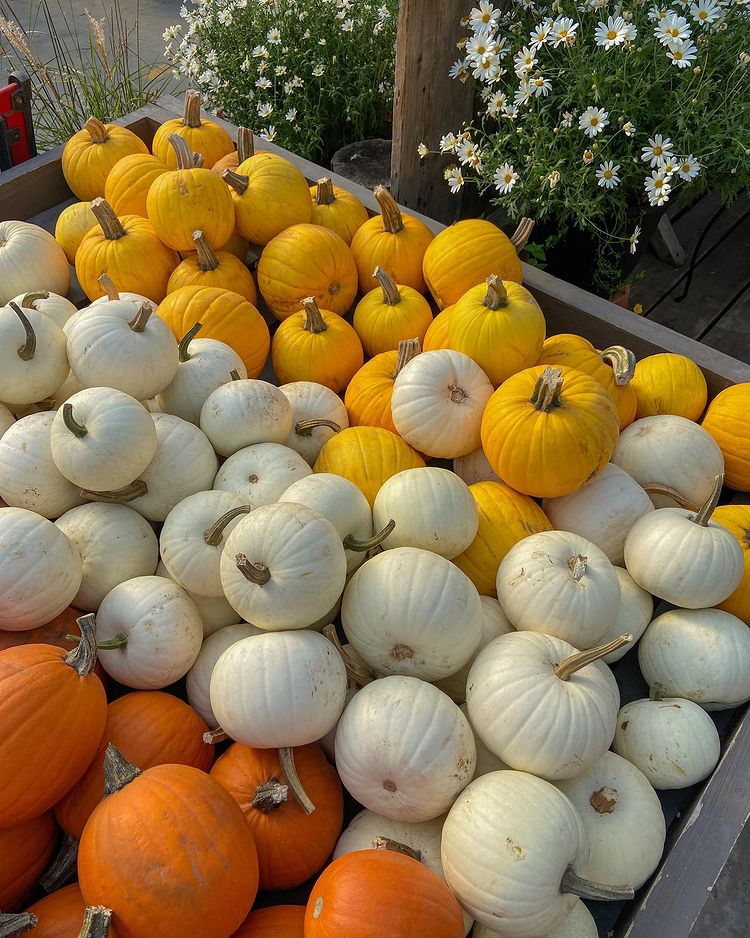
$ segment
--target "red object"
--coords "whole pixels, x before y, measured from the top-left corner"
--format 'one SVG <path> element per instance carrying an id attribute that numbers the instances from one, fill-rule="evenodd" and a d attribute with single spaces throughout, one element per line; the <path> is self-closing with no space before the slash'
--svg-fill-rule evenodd
<path id="1" fill-rule="evenodd" d="M 0 170 L 5 170 L 37 155 L 36 145 L 30 109 L 31 93 L 31 83 L 27 75 L 22 74 L 9 76 L 7 84 L 0 89 Z"/>

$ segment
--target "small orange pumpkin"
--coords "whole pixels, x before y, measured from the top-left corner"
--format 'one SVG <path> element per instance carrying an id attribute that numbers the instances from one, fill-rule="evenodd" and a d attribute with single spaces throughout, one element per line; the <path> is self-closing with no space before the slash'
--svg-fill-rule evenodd
<path id="1" fill-rule="evenodd" d="M 359 336 L 366 354 L 372 356 L 387 351 L 398 349 L 400 341 L 414 337 L 422 341 L 432 321 L 432 312 L 428 303 L 422 295 L 410 287 L 397 284 L 382 267 L 375 267 L 374 275 L 380 286 L 366 294 L 356 306 L 352 325 Z"/>
<path id="2" fill-rule="evenodd" d="M 744 570 L 743 577 L 738 587 L 724 602 L 720 603 L 718 608 L 738 617 L 750 627 L 750 505 L 741 505 L 729 504 L 716 507 L 713 513 L 712 520 L 726 528 L 736 537 L 743 551 L 744 557 Z"/>
<path id="3" fill-rule="evenodd" d="M 252 912 L 240 928 L 230 938 L 304 938 L 304 928 L 305 906 L 280 905 L 258 909 Z"/>
<path id="4" fill-rule="evenodd" d="M 86 906 L 78 884 L 74 884 L 58 890 L 38 901 L 28 909 L 28 913 L 37 917 L 37 924 L 32 931 L 32 938 L 78 938 L 81 928 Z M 108 938 L 115 938 L 114 929 L 110 926 Z"/>
<path id="5" fill-rule="evenodd" d="M 187 255 L 172 273 L 167 286 L 167 293 L 171 293 L 183 286 L 197 286 L 216 287 L 231 290 L 243 296 L 253 305 L 257 305 L 257 292 L 251 272 L 236 256 L 226 250 L 214 251 L 203 235 L 203 231 L 197 230 L 193 234 L 196 249 L 195 253 Z"/>
<path id="6" fill-rule="evenodd" d="M 183 138 L 190 150 L 201 155 L 205 166 L 210 168 L 222 157 L 232 152 L 233 146 L 231 138 L 227 132 L 214 121 L 202 120 L 200 116 L 201 100 L 199 92 L 190 89 L 185 92 L 183 117 L 167 120 L 156 131 L 152 145 L 152 153 L 166 165 L 169 170 L 178 167 L 176 154 L 169 142 L 170 136 L 177 135 Z"/>
<path id="7" fill-rule="evenodd" d="M 127 156 L 116 163 L 108 176 L 104 194 L 106 199 L 118 215 L 131 214 L 147 217 L 146 201 L 148 193 L 154 180 L 168 171 L 167 167 L 159 158 L 147 153 L 139 153 Z"/>
<path id="8" fill-rule="evenodd" d="M 450 348 L 448 338 L 450 319 L 454 306 L 449 306 L 437 314 L 433 319 L 431 324 L 428 329 L 423 341 L 423 350 L 426 351 Z"/>
<path id="9" fill-rule="evenodd" d="M 97 220 L 91 209 L 91 202 L 76 202 L 66 207 L 61 213 L 57 220 L 54 233 L 55 238 L 62 248 L 69 263 L 74 266 L 78 248 L 85 235 L 97 225 Z"/>
<path id="10" fill-rule="evenodd" d="M 61 161 L 63 174 L 69 187 L 80 201 L 89 201 L 104 196 L 106 180 L 113 166 L 122 158 L 133 153 L 148 153 L 145 143 L 129 129 L 115 124 L 103 124 L 98 118 L 92 117 L 86 121 L 83 129 L 74 134 L 64 146 Z"/>
<path id="11" fill-rule="evenodd" d="M 349 246 L 355 233 L 368 219 L 368 213 L 364 206 L 356 196 L 347 190 L 333 185 L 332 180 L 328 177 L 322 177 L 310 190 L 312 198 L 312 213 L 311 222 L 335 231 Z"/>
<path id="12" fill-rule="evenodd" d="M 750 381 L 729 387 L 722 391 L 711 401 L 702 422 L 702 426 L 715 440 L 722 452 L 725 464 L 725 482 L 727 486 L 741 492 L 750 492 L 750 433 L 748 427 L 750 416 Z"/>
<path id="13" fill-rule="evenodd" d="M 54 852 L 58 837 L 58 829 L 52 812 L 48 811 L 41 815 L 12 828 L 0 830 L 0 908 L 8 913 L 21 907 L 33 889 L 39 877 L 46 868 Z"/>
<path id="14" fill-rule="evenodd" d="M 346 390 L 344 402 L 348 412 L 350 425 L 380 427 L 397 434 L 392 418 L 391 403 L 394 382 L 401 369 L 419 352 L 419 340 L 402 340 L 397 351 L 389 351 L 378 354 L 360 368 L 352 378 Z"/>

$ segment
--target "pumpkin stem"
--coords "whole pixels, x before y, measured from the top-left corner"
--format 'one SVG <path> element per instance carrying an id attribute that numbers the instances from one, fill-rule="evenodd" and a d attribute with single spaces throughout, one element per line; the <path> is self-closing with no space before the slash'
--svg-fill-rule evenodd
<path id="1" fill-rule="evenodd" d="M 371 843 L 372 849 L 384 849 L 404 855 L 416 860 L 422 863 L 422 852 L 419 850 L 402 843 L 381 835 L 373 839 Z"/>
<path id="2" fill-rule="evenodd" d="M 323 177 L 317 180 L 317 188 L 314 202 L 319 205 L 327 205 L 332 204 L 335 200 L 335 195 L 332 180 L 328 177 Z"/>
<path id="3" fill-rule="evenodd" d="M 392 518 L 383 529 L 368 539 L 360 540 L 349 534 L 344 538 L 343 543 L 345 549 L 360 552 L 366 552 L 380 545 L 392 533 L 397 523 Z"/>
<path id="4" fill-rule="evenodd" d="M 128 640 L 126 633 L 119 633 L 109 640 L 104 640 L 96 644 L 97 649 L 102 650 L 115 650 L 126 645 Z M 71 634 L 66 634 L 65 639 L 72 642 L 81 642 L 81 637 Z"/>
<path id="5" fill-rule="evenodd" d="M 91 500 L 106 503 L 127 503 L 145 495 L 148 493 L 148 484 L 143 480 L 138 479 L 121 489 L 107 492 L 97 492 L 85 489 L 80 490 L 81 497 Z"/>
<path id="6" fill-rule="evenodd" d="M 20 305 L 24 308 L 34 309 L 34 302 L 41 299 L 48 299 L 50 295 L 48 291 L 32 291 L 26 293 L 22 298 Z"/>
<path id="7" fill-rule="evenodd" d="M 614 811 L 619 800 L 619 793 L 615 789 L 605 786 L 594 792 L 593 792 L 589 800 L 590 805 L 600 814 L 611 813 Z"/>
<path id="8" fill-rule="evenodd" d="M 338 637 L 335 626 L 331 623 L 324 626 L 322 633 L 334 646 L 340 654 L 344 664 L 349 681 L 359 687 L 364 686 L 375 679 L 373 674 L 351 656 L 348 651 L 341 643 Z"/>
<path id="9" fill-rule="evenodd" d="M 109 301 L 116 301 L 120 299 L 119 293 L 115 285 L 106 272 L 98 276 L 98 282 L 106 294 Z"/>
<path id="10" fill-rule="evenodd" d="M 712 514 L 718 504 L 724 481 L 724 473 L 716 475 L 712 491 L 708 499 L 700 509 L 690 520 L 701 526 L 707 527 Z"/>
<path id="11" fill-rule="evenodd" d="M 40 878 L 39 882 L 43 890 L 47 893 L 55 892 L 74 881 L 77 877 L 77 862 L 79 841 L 65 833 L 61 846 L 51 864 Z"/>
<path id="12" fill-rule="evenodd" d="M 563 875 L 559 892 L 575 895 L 587 899 L 605 901 L 618 901 L 634 898 L 634 888 L 630 885 L 609 886 L 591 882 L 578 876 L 572 867 L 568 867 Z"/>
<path id="13" fill-rule="evenodd" d="M 196 322 L 192 328 L 185 334 L 178 345 L 178 359 L 180 363 L 185 363 L 189 361 L 191 357 L 189 353 L 189 344 L 202 328 L 202 323 Z"/>
<path id="14" fill-rule="evenodd" d="M 697 512 L 701 507 L 682 496 L 680 492 L 669 486 L 659 483 L 642 483 L 641 486 L 648 494 L 654 494 L 666 496 L 672 498 L 681 508 Z"/>
<path id="15" fill-rule="evenodd" d="M 421 347 L 419 337 L 413 339 L 403 340 L 399 341 L 397 362 L 395 371 L 392 377 L 395 379 L 408 362 L 421 352 Z"/>
<path id="16" fill-rule="evenodd" d="M 81 636 L 71 636 L 69 640 L 79 641 L 78 647 L 67 653 L 64 662 L 77 671 L 80 677 L 85 677 L 92 673 L 96 664 L 97 654 L 96 627 L 95 616 L 90 613 L 77 618 L 76 622 L 81 632 Z"/>
<path id="17" fill-rule="evenodd" d="M 103 906 L 87 906 L 85 910 L 81 929 L 78 938 L 109 938 L 111 919 L 113 914 L 111 910 Z"/>
<path id="18" fill-rule="evenodd" d="M 305 321 L 303 327 L 305 331 L 317 334 L 324 332 L 328 328 L 325 323 L 315 298 L 311 296 L 301 300 L 301 304 L 306 314 Z"/>
<path id="19" fill-rule="evenodd" d="M 238 166 L 255 155 L 254 140 L 252 129 L 244 126 L 239 126 L 237 136 L 237 144 Z"/>
<path id="20" fill-rule="evenodd" d="M 387 232 L 396 234 L 404 229 L 404 225 L 402 215 L 398 205 L 388 190 L 384 186 L 380 185 L 375 188 L 373 193 L 380 209 L 383 223 L 383 230 Z"/>
<path id="21" fill-rule="evenodd" d="M 662 701 L 665 692 L 665 688 L 663 684 L 657 682 L 652 685 L 649 690 L 649 699 L 653 702 L 658 702 Z"/>
<path id="22" fill-rule="evenodd" d="M 199 128 L 201 125 L 200 115 L 201 101 L 200 93 L 194 89 L 188 89 L 185 93 L 182 125 L 188 127 L 195 129 Z"/>
<path id="23" fill-rule="evenodd" d="M 104 123 L 97 118 L 92 116 L 84 123 L 84 128 L 89 134 L 91 138 L 91 142 L 95 144 L 104 144 L 109 138 L 109 134 Z"/>
<path id="24" fill-rule="evenodd" d="M 586 556 L 579 554 L 572 557 L 568 560 L 568 566 L 571 572 L 574 581 L 579 582 L 585 574 L 587 570 L 587 565 L 588 561 Z"/>
<path id="25" fill-rule="evenodd" d="M 247 191 L 249 184 L 249 180 L 247 176 L 243 176 L 228 168 L 221 173 L 221 178 L 233 189 L 241 196 Z"/>
<path id="26" fill-rule="evenodd" d="M 527 217 L 520 218 L 520 220 L 515 231 L 510 240 L 518 255 L 523 250 L 533 230 L 535 223 L 533 220 Z"/>
<path id="27" fill-rule="evenodd" d="M 636 359 L 634 353 L 628 349 L 621 346 L 610 346 L 599 353 L 603 361 L 612 367 L 617 386 L 625 386 L 633 379 L 636 363 Z"/>
<path id="28" fill-rule="evenodd" d="M 257 789 L 250 803 L 252 807 L 264 814 L 268 814 L 282 805 L 288 799 L 289 791 L 289 786 L 282 783 L 275 777 L 260 785 Z"/>
<path id="29" fill-rule="evenodd" d="M 339 424 L 333 421 L 321 418 L 312 418 L 310 419 L 297 421 L 295 425 L 295 433 L 305 437 L 310 437 L 314 429 L 321 427 L 326 427 L 332 430 L 336 433 L 340 432 L 342 428 Z"/>
<path id="30" fill-rule="evenodd" d="M 296 800 L 306 815 L 312 814 L 315 810 L 315 806 L 305 790 L 297 772 L 294 760 L 294 750 L 289 747 L 282 747 L 278 749 L 282 772 Z"/>
<path id="31" fill-rule="evenodd" d="M 207 545 L 216 547 L 220 545 L 223 538 L 223 534 L 226 527 L 230 522 L 241 515 L 249 513 L 253 508 L 248 505 L 237 507 L 226 512 L 204 532 L 204 539 Z"/>
<path id="32" fill-rule="evenodd" d="M 144 332 L 147 324 L 155 309 L 149 301 L 145 301 L 140 306 L 136 314 L 128 323 L 129 326 L 133 332 L 140 333 Z"/>
<path id="33" fill-rule="evenodd" d="M 186 140 L 178 134 L 172 134 L 168 137 L 168 141 L 175 151 L 178 170 L 187 170 L 195 168 L 194 155 Z"/>
<path id="34" fill-rule="evenodd" d="M 242 380 L 241 377 L 240 373 L 236 369 L 232 369 L 230 372 L 230 379 L 233 381 L 237 381 Z"/>
<path id="35" fill-rule="evenodd" d="M 33 914 L 29 913 L 9 914 L 0 913 L 0 938 L 13 938 L 35 928 L 37 924 L 37 917 Z"/>
<path id="36" fill-rule="evenodd" d="M 141 774 L 141 770 L 129 763 L 119 751 L 113 743 L 109 742 L 106 749 L 103 762 L 104 774 L 104 795 L 108 796 L 119 791 Z"/>
<path id="37" fill-rule="evenodd" d="M 557 664 L 554 668 L 554 672 L 561 680 L 566 681 L 575 673 L 588 665 L 610 653 L 615 651 L 632 641 L 634 637 L 630 634 L 624 634 L 603 645 L 586 650 L 577 652 Z"/>
<path id="38" fill-rule="evenodd" d="M 454 385 L 449 385 L 448 389 L 450 393 L 450 399 L 453 403 L 460 404 L 469 397 L 461 387 Z"/>
<path id="39" fill-rule="evenodd" d="M 268 567 L 261 563 L 251 563 L 245 554 L 239 552 L 235 558 L 236 567 L 248 581 L 261 586 L 268 582 L 272 578 Z"/>
<path id="40" fill-rule="evenodd" d="M 536 382 L 530 401 L 536 410 L 547 413 L 551 411 L 553 407 L 558 407 L 562 404 L 560 398 L 563 382 L 561 368 L 554 368 L 547 366 L 540 375 Z"/>
<path id="41" fill-rule="evenodd" d="M 25 341 L 23 345 L 17 349 L 17 354 L 20 359 L 24 361 L 29 361 L 34 358 L 36 350 L 36 334 L 27 316 L 15 302 L 10 302 L 10 307 L 16 314 L 20 320 L 25 333 Z"/>
<path id="42" fill-rule="evenodd" d="M 205 732 L 202 737 L 202 741 L 206 744 L 210 745 L 214 745 L 228 739 L 228 735 L 219 727 L 217 727 L 212 730 Z"/>
<path id="43" fill-rule="evenodd" d="M 192 168 L 202 168 L 205 162 L 203 154 L 196 152 L 192 152 Z"/>
<path id="44" fill-rule="evenodd" d="M 85 437 L 88 432 L 87 428 L 82 424 L 78 423 L 73 416 L 73 405 L 67 401 L 63 406 L 63 421 L 67 429 L 79 439 Z"/>
<path id="45" fill-rule="evenodd" d="M 486 279 L 487 291 L 482 305 L 491 311 L 495 311 L 508 305 L 508 296 L 507 291 L 501 278 L 497 275 L 492 274 Z"/>
<path id="46" fill-rule="evenodd" d="M 98 222 L 107 240 L 112 241 L 117 240 L 125 236 L 127 232 L 114 211 L 107 201 L 102 197 L 97 197 L 91 203 L 91 210 Z"/>
<path id="47" fill-rule="evenodd" d="M 196 246 L 198 267 L 203 272 L 207 272 L 215 270 L 219 267 L 219 260 L 211 247 L 203 235 L 202 230 L 197 230 L 192 233 L 192 238 Z"/>
<path id="48" fill-rule="evenodd" d="M 401 295 L 398 286 L 392 277 L 379 265 L 375 267 L 373 275 L 378 281 L 382 289 L 383 297 L 383 303 L 390 306 L 395 306 L 401 302 Z"/>

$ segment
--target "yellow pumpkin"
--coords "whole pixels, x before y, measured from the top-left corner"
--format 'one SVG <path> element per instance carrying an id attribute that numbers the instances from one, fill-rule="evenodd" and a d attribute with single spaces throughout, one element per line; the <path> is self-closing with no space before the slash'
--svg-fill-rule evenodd
<path id="1" fill-rule="evenodd" d="M 73 135 L 64 146 L 61 161 L 63 174 L 69 187 L 79 200 L 88 201 L 104 196 L 106 180 L 113 166 L 122 158 L 133 153 L 148 153 L 145 143 L 128 129 L 115 124 L 104 124 L 93 116 L 85 123 L 84 128 Z"/>
<path id="2" fill-rule="evenodd" d="M 179 255 L 161 242 L 149 221 L 140 216 L 128 215 L 119 218 L 104 198 L 97 198 L 90 204 L 99 224 L 85 235 L 76 254 L 75 269 L 81 287 L 88 298 L 93 300 L 107 294 L 100 281 L 101 274 L 107 274 L 121 291 L 140 294 L 158 304 L 166 294 L 169 277 L 179 262 Z"/>
<path id="3" fill-rule="evenodd" d="M 344 390 L 353 376 L 363 364 L 363 352 L 361 343 L 352 326 L 341 317 L 329 311 L 319 309 L 313 296 L 302 300 L 302 311 L 290 316 L 280 324 L 274 335 L 272 345 L 272 359 L 274 372 L 280 383 L 284 384 L 299 381 L 307 381 L 321 384 L 338 393 Z"/>
<path id="4" fill-rule="evenodd" d="M 178 168 L 164 173 L 153 180 L 147 195 L 146 204 L 148 217 L 161 240 L 170 247 L 178 251 L 191 251 L 193 247 L 193 231 L 201 229 L 209 242 L 220 249 L 225 245 L 235 231 L 235 217 L 233 201 L 228 189 L 221 179 L 209 169 L 200 168 L 193 165 L 193 155 L 182 136 L 172 135 L 170 141 L 178 156 Z"/>
<path id="5" fill-rule="evenodd" d="M 238 231 L 251 242 L 262 246 L 267 244 L 277 235 L 290 226 L 309 222 L 312 214 L 312 204 L 307 181 L 299 170 L 287 160 L 275 154 L 262 152 L 251 157 L 239 165 L 236 172 L 227 168 L 220 176 L 228 186 L 235 208 Z"/>
<path id="6" fill-rule="evenodd" d="M 738 617 L 750 626 L 750 505 L 738 505 L 730 504 L 718 507 L 713 511 L 712 520 L 726 528 L 737 538 L 743 551 L 744 559 L 744 571 L 742 580 L 736 590 L 723 602 L 719 604 L 718 608 Z"/>
<path id="7" fill-rule="evenodd" d="M 244 264 L 248 258 L 249 244 L 248 240 L 244 238 L 235 230 L 227 243 L 223 246 L 222 250 L 232 254 Z"/>
<path id="8" fill-rule="evenodd" d="M 485 372 L 493 385 L 498 386 L 511 375 L 535 364 L 542 349 L 545 337 L 546 324 L 542 311 L 533 296 L 522 286 L 512 281 L 505 282 L 493 273 L 486 281 L 468 290 L 457 303 L 448 321 L 448 347 L 472 358 Z"/>
<path id="9" fill-rule="evenodd" d="M 613 346 L 601 352 L 597 351 L 589 341 L 577 335 L 569 334 L 559 334 L 546 339 L 537 363 L 541 365 L 563 365 L 591 375 L 607 389 L 614 400 L 617 408 L 620 429 L 623 429 L 635 420 L 637 404 L 636 392 L 631 385 L 635 367 L 635 357 L 631 351 L 619 346 Z"/>
<path id="10" fill-rule="evenodd" d="M 449 306 L 437 314 L 433 319 L 431 324 L 428 329 L 423 341 L 423 350 L 426 351 L 449 348 L 448 337 L 450 317 L 455 306 Z"/>
<path id="11" fill-rule="evenodd" d="M 221 176 L 225 169 L 229 169 L 236 170 L 240 164 L 255 154 L 254 139 L 252 130 L 243 126 L 238 127 L 237 144 L 237 149 L 233 150 L 216 161 L 211 168 L 211 170 Z"/>
<path id="12" fill-rule="evenodd" d="M 185 92 L 183 117 L 167 120 L 156 130 L 152 145 L 152 153 L 157 157 L 171 170 L 178 167 L 177 155 L 168 140 L 173 134 L 183 138 L 190 150 L 201 155 L 205 166 L 210 168 L 222 157 L 232 152 L 234 148 L 230 135 L 214 121 L 202 120 L 200 116 L 201 104 L 200 93 L 191 89 Z"/>
<path id="13" fill-rule="evenodd" d="M 494 273 L 504 281 L 512 281 L 520 284 L 523 278 L 522 267 L 515 245 L 503 232 L 489 221 L 477 219 L 467 219 L 453 224 L 439 233 L 430 244 L 425 254 L 423 264 L 424 279 L 440 310 L 456 303 L 464 293 Z"/>
<path id="14" fill-rule="evenodd" d="M 637 401 L 636 418 L 665 414 L 681 416 L 694 421 L 699 420 L 705 408 L 707 400 L 707 383 L 700 368 L 688 357 L 672 353 L 660 353 L 643 358 L 637 362 L 634 375 L 630 384 L 635 393 Z"/>
<path id="15" fill-rule="evenodd" d="M 555 497 L 570 494 L 599 472 L 612 456 L 619 432 L 617 410 L 611 396 L 599 382 L 588 374 L 566 367 L 535 366 L 511 376 L 492 395 L 483 414 L 481 432 L 482 446 L 490 464 L 499 478 L 521 493 L 536 497 Z"/>
<path id="16" fill-rule="evenodd" d="M 729 487 L 742 492 L 750 492 L 750 382 L 744 382 L 730 387 L 722 391 L 711 401 L 702 422 L 702 426 L 715 440 L 722 452 L 725 464 L 725 484 Z"/>
<path id="17" fill-rule="evenodd" d="M 194 231 L 195 253 L 187 255 L 171 275 L 167 287 L 168 294 L 183 286 L 198 286 L 217 287 L 233 291 L 243 296 L 251 303 L 257 306 L 257 292 L 252 274 L 248 268 L 231 253 L 225 250 L 214 252 L 210 245 L 203 235 L 202 231 Z"/>
<path id="18" fill-rule="evenodd" d="M 396 284 L 383 268 L 375 267 L 374 275 L 381 286 L 366 294 L 356 306 L 353 319 L 353 326 L 360 338 L 366 355 L 373 356 L 385 351 L 397 350 L 401 341 L 413 337 L 422 341 L 432 322 L 432 312 L 428 302 L 420 293 L 410 287 Z"/>
<path id="19" fill-rule="evenodd" d="M 344 241 L 334 232 L 320 226 L 309 224 L 299 224 L 288 228 L 273 239 L 262 252 L 257 269 L 258 286 L 267 305 L 277 319 L 283 320 L 298 312 L 301 300 L 313 295 L 319 307 L 343 316 L 349 309 L 357 293 L 357 271 L 351 251 Z"/>
<path id="20" fill-rule="evenodd" d="M 351 426 L 367 426 L 380 427 L 397 434 L 392 418 L 391 407 L 391 400 L 395 379 L 403 366 L 420 351 L 419 340 L 402 340 L 397 350 L 386 351 L 375 356 L 361 367 L 352 378 L 346 390 L 344 401 Z"/>
<path id="21" fill-rule="evenodd" d="M 330 178 L 322 177 L 315 186 L 309 187 L 312 198 L 312 223 L 328 228 L 337 233 L 349 246 L 355 233 L 368 219 L 368 213 L 364 206 L 354 194 L 345 189 L 333 185 Z"/>
<path id="22" fill-rule="evenodd" d="M 471 545 L 453 561 L 472 581 L 481 595 L 496 596 L 496 580 L 498 567 L 509 550 L 519 541 L 532 534 L 553 529 L 552 525 L 544 512 L 533 499 L 516 491 L 503 482 L 481 481 L 468 486 L 478 509 L 479 523 L 477 533 Z"/>
<path id="23" fill-rule="evenodd" d="M 232 347 L 242 359 L 250 378 L 257 378 L 263 370 L 270 347 L 270 336 L 267 324 L 255 306 L 238 293 L 216 287 L 187 286 L 170 293 L 158 307 L 157 313 L 169 326 L 178 341 L 199 321 L 202 325 L 200 337 L 217 339 Z"/>
<path id="24" fill-rule="evenodd" d="M 105 185 L 105 197 L 117 214 L 132 214 L 147 217 L 146 198 L 152 184 L 155 179 L 167 172 L 167 166 L 156 157 L 147 153 L 139 153 L 125 157 L 112 168 Z"/>
<path id="25" fill-rule="evenodd" d="M 365 294 L 379 285 L 372 272 L 378 265 L 386 270 L 396 283 L 411 287 L 421 293 L 425 293 L 426 287 L 422 271 L 422 263 L 425 252 L 433 239 L 432 231 L 420 220 L 402 212 L 390 193 L 381 185 L 373 191 L 382 215 L 373 217 L 360 226 L 352 238 L 351 247 L 357 266 L 361 291 Z"/>
<path id="26" fill-rule="evenodd" d="M 62 248 L 69 263 L 74 266 L 77 251 L 84 236 L 97 225 L 97 220 L 91 209 L 91 202 L 76 202 L 64 208 L 57 220 L 54 233 L 55 238 Z"/>
<path id="27" fill-rule="evenodd" d="M 425 463 L 421 456 L 396 434 L 379 427 L 358 426 L 344 429 L 325 442 L 313 467 L 314 472 L 334 473 L 350 480 L 361 490 L 372 506 L 380 487 L 396 473 L 407 469 L 424 467 Z"/>

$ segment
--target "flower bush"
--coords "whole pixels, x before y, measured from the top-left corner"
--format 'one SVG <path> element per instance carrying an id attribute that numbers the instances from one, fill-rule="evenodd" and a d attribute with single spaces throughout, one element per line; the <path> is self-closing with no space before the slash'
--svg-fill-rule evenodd
<path id="1" fill-rule="evenodd" d="M 548 249 L 574 226 L 591 231 L 599 249 L 595 285 L 605 293 L 619 285 L 626 250 L 636 252 L 644 214 L 683 194 L 696 194 L 709 187 L 729 202 L 750 182 L 750 11 L 745 0 L 678 0 L 650 5 L 642 0 L 609 5 L 605 0 L 556 0 L 551 5 L 531 0 L 512 0 L 504 13 L 487 0 L 482 0 L 461 25 L 469 30 L 457 43 L 462 55 L 449 72 L 457 80 L 478 82 L 481 106 L 473 124 L 445 134 L 438 151 L 456 156 L 445 172 L 446 181 L 455 193 L 469 180 L 494 194 L 493 202 L 503 207 L 512 220 L 527 214 L 556 228 L 544 244 Z M 420 155 L 431 152 L 422 144 Z"/>
<path id="2" fill-rule="evenodd" d="M 389 125 L 392 109 L 397 0 L 380 0 L 372 3 L 349 0 L 195 0 L 179 10 L 184 23 L 166 29 L 167 55 L 175 70 L 200 88 L 207 107 L 308 158 L 323 161 L 344 144 L 375 136 L 390 136 Z"/>

